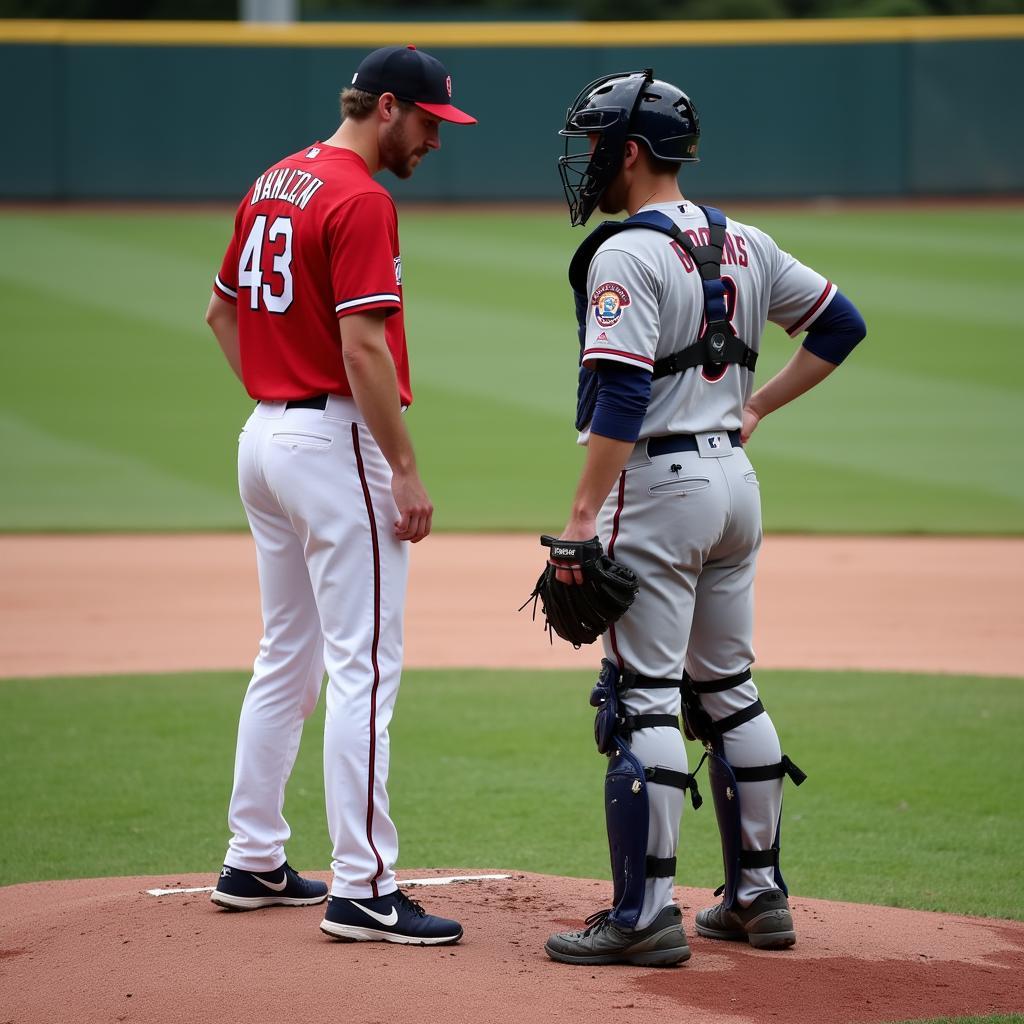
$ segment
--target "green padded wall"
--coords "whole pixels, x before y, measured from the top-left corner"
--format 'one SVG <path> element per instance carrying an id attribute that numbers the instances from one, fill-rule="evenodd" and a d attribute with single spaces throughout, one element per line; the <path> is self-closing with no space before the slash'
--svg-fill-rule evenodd
<path id="1" fill-rule="evenodd" d="M 701 164 L 686 170 L 685 185 L 707 197 L 776 197 L 1002 193 L 1024 190 L 1024 134 L 1012 127 L 1024 105 L 1024 38 L 969 41 L 652 47 L 431 47 L 454 74 L 456 102 L 480 117 L 475 128 L 444 127 L 441 151 L 430 156 L 409 182 L 388 181 L 397 196 L 436 200 L 557 199 L 561 189 L 555 168 L 565 107 L 583 83 L 608 71 L 647 66 L 690 92 L 702 116 Z M 366 49 L 270 46 L 7 44 L 0 45 L 0 88 L 19 115 L 6 118 L 0 174 L 0 196 L 17 199 L 235 199 L 270 162 L 334 131 L 338 94 Z"/>

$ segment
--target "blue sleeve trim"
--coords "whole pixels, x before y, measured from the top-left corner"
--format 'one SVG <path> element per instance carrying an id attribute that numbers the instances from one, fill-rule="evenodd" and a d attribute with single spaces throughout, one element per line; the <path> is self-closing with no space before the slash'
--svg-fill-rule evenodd
<path id="1" fill-rule="evenodd" d="M 802 344 L 804 348 L 820 358 L 837 365 L 843 362 L 861 340 L 866 336 L 867 328 L 862 316 L 850 300 L 837 291 L 832 300 L 810 327 Z"/>
<path id="2" fill-rule="evenodd" d="M 598 391 L 595 409 L 590 429 L 593 433 L 620 441 L 635 442 L 638 438 L 651 396 L 652 376 L 650 370 L 617 362 L 600 361 L 597 368 Z"/>

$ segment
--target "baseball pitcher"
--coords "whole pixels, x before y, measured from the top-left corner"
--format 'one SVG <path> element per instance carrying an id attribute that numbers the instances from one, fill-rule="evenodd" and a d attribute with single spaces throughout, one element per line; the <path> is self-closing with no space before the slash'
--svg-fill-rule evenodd
<path id="1" fill-rule="evenodd" d="M 400 683 L 408 546 L 430 534 L 433 507 L 421 479 L 402 412 L 412 403 L 396 210 L 390 195 L 372 176 L 385 169 L 404 179 L 438 146 L 440 122 L 472 123 L 476 120 L 451 104 L 451 78 L 438 60 L 414 47 L 390 46 L 367 55 L 341 98 L 343 121 L 334 134 L 286 157 L 260 175 L 242 201 L 206 317 L 225 355 L 256 405 L 239 438 L 238 483 L 257 551 L 264 633 L 241 713 L 228 821 L 232 834 L 213 902 L 235 910 L 328 903 L 320 928 L 333 938 L 425 945 L 456 943 L 463 933 L 459 923 L 429 914 L 399 890 L 393 870 L 399 845 L 387 793 L 390 722 Z M 326 667 L 328 677 L 324 753 L 327 820 L 333 845 L 332 886 L 301 877 L 286 861 L 285 845 L 291 833 L 283 814 L 285 791 L 305 721 L 317 703 Z"/>

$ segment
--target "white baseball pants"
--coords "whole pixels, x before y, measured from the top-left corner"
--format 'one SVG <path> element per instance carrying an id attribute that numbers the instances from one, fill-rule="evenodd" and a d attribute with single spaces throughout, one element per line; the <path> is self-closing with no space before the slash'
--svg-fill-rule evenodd
<path id="1" fill-rule="evenodd" d="M 260 402 L 239 438 L 238 468 L 240 493 L 256 545 L 264 631 L 240 717 L 229 822 L 232 835 L 225 863 L 245 870 L 273 870 L 283 862 L 290 830 L 283 814 L 285 788 L 297 754 L 304 722 L 316 705 L 326 667 L 328 677 L 324 751 L 324 777 L 328 826 L 333 845 L 334 896 L 368 899 L 394 891 L 398 841 L 388 803 L 389 727 L 400 679 L 409 548 L 392 533 L 397 514 L 390 487 L 391 471 L 352 400 L 330 395 L 326 409 L 286 408 L 284 403 Z"/>

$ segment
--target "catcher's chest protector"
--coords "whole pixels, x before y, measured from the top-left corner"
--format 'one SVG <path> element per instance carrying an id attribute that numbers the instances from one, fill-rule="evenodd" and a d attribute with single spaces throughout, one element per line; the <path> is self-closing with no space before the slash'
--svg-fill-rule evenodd
<path id="1" fill-rule="evenodd" d="M 619 222 L 611 221 L 602 223 L 580 244 L 569 265 L 569 279 L 574 295 L 580 351 L 580 363 L 577 397 L 576 430 L 584 430 L 591 421 L 596 403 L 598 380 L 596 372 L 585 367 L 582 360 L 586 341 L 586 321 L 590 306 L 587 281 L 590 264 L 602 242 L 625 230 L 640 228 L 655 230 L 667 235 L 687 252 L 699 269 L 702 283 L 705 325 L 698 339 L 681 347 L 670 355 L 655 362 L 653 372 L 654 380 L 703 364 L 712 376 L 721 373 L 728 364 L 737 363 L 754 371 L 758 354 L 738 338 L 729 321 L 724 285 L 721 278 L 721 262 L 727 221 L 725 215 L 717 208 L 701 206 L 709 225 L 709 243 L 697 246 L 667 215 L 657 211 L 645 211 Z"/>

